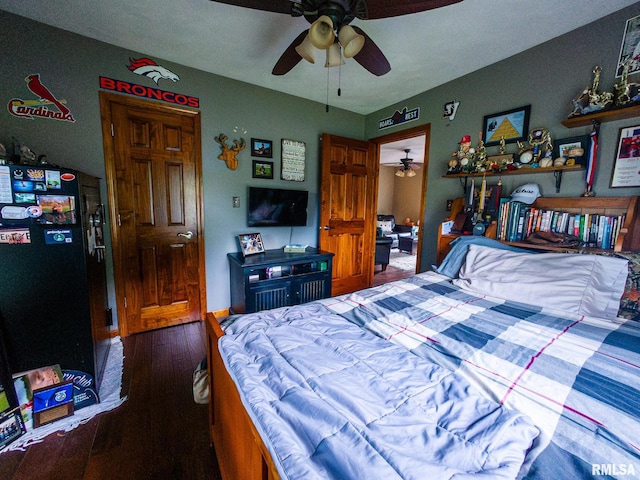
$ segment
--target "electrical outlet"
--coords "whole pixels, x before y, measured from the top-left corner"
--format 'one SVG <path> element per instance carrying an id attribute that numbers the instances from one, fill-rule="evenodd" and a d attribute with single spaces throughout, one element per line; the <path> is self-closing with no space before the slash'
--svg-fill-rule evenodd
<path id="1" fill-rule="evenodd" d="M 233 196 L 232 199 L 232 207 L 235 208 L 240 208 L 240 197 L 238 196 Z"/>

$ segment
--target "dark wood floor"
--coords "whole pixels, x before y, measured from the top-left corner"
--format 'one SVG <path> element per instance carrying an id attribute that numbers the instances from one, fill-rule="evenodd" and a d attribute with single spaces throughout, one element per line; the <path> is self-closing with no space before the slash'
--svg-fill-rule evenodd
<path id="1" fill-rule="evenodd" d="M 193 402 L 192 387 L 192 372 L 205 355 L 205 331 L 203 323 L 198 322 L 131 336 L 124 339 L 124 351 L 123 394 L 128 396 L 128 400 L 114 410 L 101 414 L 70 432 L 49 435 L 43 443 L 33 445 L 25 452 L 7 452 L 0 455 L 0 480 L 26 480 L 123 479 L 184 480 L 220 479 L 214 452 L 210 445 L 208 434 L 208 407 Z"/>
<path id="2" fill-rule="evenodd" d="M 397 268 L 388 265 L 384 271 L 380 271 L 381 266 L 376 266 L 374 272 L 373 286 L 377 286 L 414 275 L 416 272 L 404 270 Z"/>

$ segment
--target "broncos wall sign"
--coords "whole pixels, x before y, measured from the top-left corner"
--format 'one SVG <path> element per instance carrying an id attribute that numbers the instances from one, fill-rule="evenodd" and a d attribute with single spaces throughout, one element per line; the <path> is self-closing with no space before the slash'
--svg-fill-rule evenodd
<path id="1" fill-rule="evenodd" d="M 37 100 L 28 100 L 17 98 L 10 100 L 7 106 L 10 113 L 17 117 L 29 119 L 33 119 L 37 117 L 70 122 L 75 122 L 74 118 L 66 104 L 66 100 L 57 98 L 42 82 L 40 78 L 40 74 L 30 74 L 25 79 L 28 88 L 37 98 Z M 56 109 L 50 109 L 52 105 Z"/>
<path id="2" fill-rule="evenodd" d="M 100 88 L 126 94 L 190 107 L 199 108 L 199 99 L 195 97 L 154 88 L 101 76 L 99 79 L 100 83 Z M 168 69 L 158 64 L 149 58 L 144 57 L 137 59 L 130 58 L 127 68 L 134 74 L 150 78 L 158 85 L 161 79 L 170 80 L 176 82 L 180 80 L 179 76 Z"/>

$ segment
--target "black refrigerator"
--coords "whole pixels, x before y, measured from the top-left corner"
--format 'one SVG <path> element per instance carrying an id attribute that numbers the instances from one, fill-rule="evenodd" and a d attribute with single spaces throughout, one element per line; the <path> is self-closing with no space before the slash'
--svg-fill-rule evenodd
<path id="1" fill-rule="evenodd" d="M 110 343 L 110 311 L 107 307 L 103 236 L 103 209 L 99 199 L 99 180 L 74 170 L 43 165 L 0 165 L 0 329 L 5 342 L 10 370 L 14 373 L 57 364 L 64 370 L 76 370 L 90 374 L 99 386 Z"/>

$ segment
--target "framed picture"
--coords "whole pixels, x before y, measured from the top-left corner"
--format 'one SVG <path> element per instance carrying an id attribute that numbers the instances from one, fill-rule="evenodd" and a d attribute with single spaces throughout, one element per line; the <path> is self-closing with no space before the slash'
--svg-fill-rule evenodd
<path id="1" fill-rule="evenodd" d="M 281 180 L 304 181 L 305 175 L 306 151 L 306 144 L 303 142 L 292 140 L 282 139 L 282 148 L 281 153 L 282 157 L 281 174 Z"/>
<path id="2" fill-rule="evenodd" d="M 260 233 L 246 233 L 238 236 L 242 252 L 244 256 L 255 254 L 264 253 L 264 247 Z"/>
<path id="3" fill-rule="evenodd" d="M 507 143 L 513 143 L 526 139 L 528 134 L 530 112 L 531 106 L 527 105 L 519 108 L 485 116 L 482 129 L 485 146 L 499 145 L 502 138 Z"/>
<path id="4" fill-rule="evenodd" d="M 272 158 L 272 140 L 257 139 L 253 138 L 251 140 L 251 146 L 252 156 L 266 158 Z"/>
<path id="5" fill-rule="evenodd" d="M 622 187 L 636 187 L 640 186 L 640 125 L 620 129 L 618 144 L 612 175 L 611 184 L 611 188 Z"/>
<path id="6" fill-rule="evenodd" d="M 554 143 L 554 147 L 553 158 L 555 159 L 559 157 L 570 158 L 570 157 L 575 159 L 576 164 L 585 165 L 589 154 L 590 144 L 590 138 L 588 134 L 583 136 L 579 136 L 555 140 Z M 570 152 L 574 149 L 583 149 L 583 154 L 579 156 L 574 154 L 575 152 Z"/>
<path id="7" fill-rule="evenodd" d="M 616 73 L 616 77 L 622 77 L 625 64 L 628 64 L 628 70 L 627 74 L 630 75 L 640 71 L 640 62 L 637 57 L 636 49 L 640 43 L 640 15 L 639 15 L 627 20 L 621 46 Z"/>
<path id="8" fill-rule="evenodd" d="M 273 162 L 266 162 L 257 160 L 253 160 L 253 165 L 252 174 L 253 178 L 258 178 L 273 179 Z"/>

